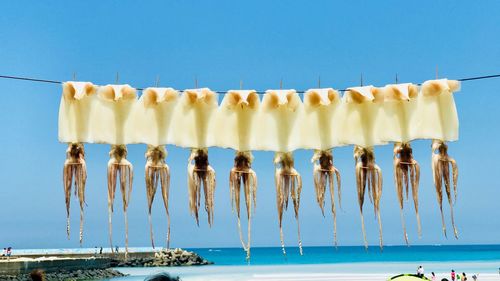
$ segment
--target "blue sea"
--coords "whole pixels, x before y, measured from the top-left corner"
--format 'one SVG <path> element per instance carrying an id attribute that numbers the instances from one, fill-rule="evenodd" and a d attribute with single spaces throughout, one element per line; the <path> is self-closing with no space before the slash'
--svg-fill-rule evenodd
<path id="1" fill-rule="evenodd" d="M 286 256 L 283 255 L 280 247 L 256 247 L 251 249 L 251 259 L 248 263 L 245 259 L 245 252 L 240 248 L 204 248 L 188 249 L 215 263 L 209 266 L 150 268 L 117 268 L 121 271 L 131 275 L 126 277 L 111 279 L 115 281 L 134 281 L 143 280 L 149 275 L 164 271 L 176 276 L 180 276 L 182 280 L 215 280 L 219 281 L 230 280 L 266 280 L 270 281 L 285 280 L 385 280 L 400 273 L 414 273 L 419 265 L 424 266 L 426 274 L 434 270 L 440 279 L 449 276 L 449 270 L 454 269 L 458 272 L 467 272 L 469 276 L 477 274 L 482 277 L 477 280 L 500 280 L 500 245 L 455 245 L 441 246 L 434 246 L 385 246 L 382 252 L 379 247 L 369 247 L 367 251 L 362 247 L 356 246 L 330 247 L 304 247 L 304 255 L 300 257 L 298 248 L 288 247 Z M 131 251 L 142 251 L 151 250 L 150 248 L 131 248 Z M 93 249 L 66 250 L 69 251 L 93 251 Z M 61 250 L 52 250 L 56 252 Z"/>

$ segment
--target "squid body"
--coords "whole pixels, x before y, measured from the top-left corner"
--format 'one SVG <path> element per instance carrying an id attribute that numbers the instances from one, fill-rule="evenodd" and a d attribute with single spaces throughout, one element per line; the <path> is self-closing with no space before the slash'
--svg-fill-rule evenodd
<path id="1" fill-rule="evenodd" d="M 67 219 L 67 235 L 69 240 L 70 232 L 70 220 L 69 222 L 71 191 L 73 185 L 76 197 L 78 197 L 80 205 L 80 231 L 79 240 L 81 245 L 83 241 L 83 211 L 85 203 L 85 189 L 87 174 L 83 142 L 90 142 L 92 139 L 89 120 L 97 102 L 97 87 L 89 82 L 78 82 L 70 81 L 64 83 L 60 105 L 59 113 L 58 132 L 60 141 L 68 143 L 68 147 L 66 151 L 66 160 L 64 164 L 63 175 L 63 183 L 65 196 Z"/>
<path id="2" fill-rule="evenodd" d="M 283 254 L 286 255 L 283 236 L 282 223 L 283 212 L 287 209 L 289 198 L 291 197 L 293 202 L 295 215 L 297 221 L 298 241 L 300 254 L 302 255 L 302 244 L 300 236 L 299 211 L 302 182 L 300 174 L 295 169 L 293 155 L 291 151 L 297 148 L 300 144 L 300 126 L 298 121 L 303 117 L 303 104 L 295 90 L 268 90 L 264 96 L 260 113 L 259 132 L 259 140 L 264 150 L 272 150 L 276 152 L 274 160 L 275 166 L 275 180 L 280 236 Z"/>
<path id="3" fill-rule="evenodd" d="M 314 149 L 314 154 L 311 161 L 313 162 L 313 175 L 316 199 L 323 215 L 324 215 L 325 198 L 328 191 L 330 192 L 331 210 L 333 218 L 333 227 L 334 245 L 337 246 L 337 239 L 336 208 L 334 195 L 335 193 L 334 183 L 336 180 L 338 201 L 340 206 L 341 199 L 341 179 L 339 171 L 333 166 L 333 154 L 331 148 L 340 145 L 340 131 L 343 118 L 341 112 L 341 101 L 338 92 L 330 88 L 325 89 L 312 89 L 307 91 L 304 95 L 304 116 L 302 126 L 302 148 Z"/>
<path id="4" fill-rule="evenodd" d="M 111 149 L 109 153 L 110 159 L 108 162 L 108 197 L 109 229 L 109 236 L 111 251 L 114 252 L 112 238 L 112 223 L 113 205 L 115 197 L 117 183 L 119 182 L 122 195 L 122 199 L 125 224 L 125 256 L 128 257 L 128 227 L 127 210 L 132 189 L 133 175 L 133 168 L 131 163 L 126 159 L 127 155 L 127 151 L 126 144 L 133 141 L 133 123 L 130 117 L 134 108 L 137 104 L 137 97 L 136 90 L 128 85 L 108 85 L 100 88 L 98 93 L 99 101 L 96 112 L 98 113 L 92 118 L 93 134 L 96 141 L 111 144 Z"/>
<path id="5" fill-rule="evenodd" d="M 152 212 L 152 205 L 159 185 L 167 218 L 167 228 L 166 247 L 170 248 L 170 217 L 168 208 L 169 203 L 170 170 L 166 162 L 167 152 L 164 145 L 168 143 L 171 138 L 172 119 L 175 107 L 178 103 L 179 95 L 177 91 L 171 88 L 146 88 L 139 99 L 138 103 L 134 110 L 135 134 L 135 141 L 147 144 L 145 175 L 146 190 L 148 207 L 148 216 L 150 227 L 150 236 L 153 249 L 155 248 L 154 238 L 151 214 Z"/>
<path id="6" fill-rule="evenodd" d="M 422 84 L 419 103 L 419 114 L 422 115 L 422 121 L 419 128 L 420 138 L 424 138 L 433 139 L 432 146 L 432 164 L 433 178 L 442 219 L 443 232 L 446 237 L 446 229 L 442 207 L 442 201 L 443 183 L 450 207 L 452 225 L 455 238 L 458 238 L 458 232 L 455 224 L 453 212 L 453 202 L 457 195 L 458 168 L 455 160 L 448 155 L 448 150 L 447 141 L 454 141 L 458 139 L 458 117 L 454 100 L 453 93 L 460 90 L 460 82 L 453 80 L 442 79 L 427 81 Z M 453 180 L 454 198 L 451 195 L 451 180 Z"/>
<path id="7" fill-rule="evenodd" d="M 172 118 L 173 126 L 172 143 L 178 146 L 187 147 L 191 149 L 191 153 L 188 160 L 188 184 L 189 204 L 190 210 L 199 226 L 199 211 L 201 199 L 201 191 L 203 191 L 205 202 L 205 207 L 208 217 L 208 224 L 212 226 L 214 215 L 214 197 L 216 184 L 215 175 L 215 170 L 209 165 L 208 152 L 208 147 L 215 145 L 214 129 L 215 117 L 218 107 L 217 94 L 206 87 L 199 89 L 190 89 L 184 91 L 180 101 L 180 105 L 175 110 Z"/>
<path id="8" fill-rule="evenodd" d="M 247 254 L 247 259 L 250 259 L 251 229 L 252 203 L 254 209 L 256 205 L 257 179 L 256 173 L 251 168 L 253 157 L 250 151 L 256 140 L 254 134 L 256 123 L 256 116 L 258 115 L 260 102 L 258 95 L 254 90 L 231 90 L 225 96 L 217 113 L 215 133 L 217 145 L 221 147 L 227 147 L 236 150 L 234 161 L 234 167 L 230 170 L 229 180 L 230 194 L 232 209 L 236 212 L 238 224 L 238 230 L 242 246 Z M 243 190 L 247 215 L 248 226 L 247 227 L 247 242 L 245 242 L 243 237 L 240 218 L 241 190 Z"/>

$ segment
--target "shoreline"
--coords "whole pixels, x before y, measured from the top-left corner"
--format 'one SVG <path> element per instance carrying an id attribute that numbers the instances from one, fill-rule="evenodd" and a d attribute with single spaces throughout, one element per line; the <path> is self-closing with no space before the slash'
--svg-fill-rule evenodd
<path id="1" fill-rule="evenodd" d="M 47 280 L 65 280 L 69 278 L 76 280 L 98 280 L 106 278 L 111 278 L 125 275 L 115 268 L 124 267 L 130 268 L 137 267 L 194 266 L 213 264 L 195 253 L 178 248 L 176 249 L 162 250 L 155 252 L 130 252 L 127 257 L 122 253 L 105 253 L 97 255 L 85 253 L 64 253 L 44 255 L 39 254 L 21 255 L 16 255 L 9 257 L 2 257 L 0 260 L 0 279 L 13 280 L 30 280 L 29 274 L 36 270 L 42 270 L 47 276 Z"/>

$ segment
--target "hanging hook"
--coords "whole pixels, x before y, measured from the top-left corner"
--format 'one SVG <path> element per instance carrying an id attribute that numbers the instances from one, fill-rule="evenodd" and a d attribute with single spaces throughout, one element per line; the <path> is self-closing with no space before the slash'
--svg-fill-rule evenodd
<path id="1" fill-rule="evenodd" d="M 156 77 L 155 86 L 156 87 L 158 87 L 160 78 L 158 74 Z"/>

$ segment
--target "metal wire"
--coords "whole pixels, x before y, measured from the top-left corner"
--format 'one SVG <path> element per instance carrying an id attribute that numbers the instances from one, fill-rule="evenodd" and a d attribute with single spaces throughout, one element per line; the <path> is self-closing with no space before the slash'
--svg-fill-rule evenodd
<path id="1" fill-rule="evenodd" d="M 45 83 L 56 84 L 60 84 L 64 83 L 61 81 L 35 78 L 16 76 L 0 75 L 0 79 L 9 79 L 27 81 Z M 500 74 L 494 74 L 492 75 L 488 75 L 471 77 L 456 79 L 455 80 L 462 82 L 469 81 L 487 79 L 496 78 L 500 78 Z M 228 92 L 226 91 L 213 91 L 220 94 L 224 94 Z M 256 93 L 261 95 L 265 93 L 265 91 L 256 91 Z M 348 91 L 348 89 L 341 89 L 336 91 L 343 92 Z M 297 91 L 297 93 L 304 93 L 307 91 L 305 90 L 300 90 L 302 91 Z M 136 90 L 142 91 L 146 88 L 136 88 Z M 421 85 L 421 83 L 419 83 L 415 85 Z"/>

